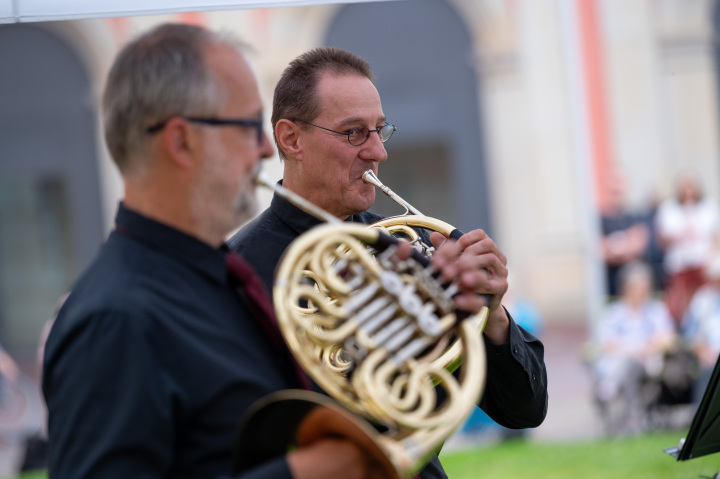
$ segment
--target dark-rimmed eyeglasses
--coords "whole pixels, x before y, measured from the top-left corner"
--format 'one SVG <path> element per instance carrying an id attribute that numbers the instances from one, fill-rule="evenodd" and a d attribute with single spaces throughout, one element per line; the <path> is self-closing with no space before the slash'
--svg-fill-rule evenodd
<path id="1" fill-rule="evenodd" d="M 372 130 L 362 126 L 353 128 L 343 132 L 330 129 L 301 120 L 293 120 L 295 121 L 338 134 L 347 136 L 350 144 L 354 146 L 359 146 L 366 142 L 372 132 L 377 132 L 382 142 L 384 143 L 388 141 L 396 130 L 397 130 L 395 126 L 387 122 L 385 122 L 383 126 Z"/>
<path id="2" fill-rule="evenodd" d="M 232 126 L 255 127 L 257 131 L 258 144 L 262 143 L 263 135 L 263 119 L 228 119 L 208 117 L 180 117 L 187 121 L 197 123 L 213 126 Z M 146 129 L 146 132 L 151 134 L 162 130 L 166 125 L 169 120 L 165 120 Z"/>

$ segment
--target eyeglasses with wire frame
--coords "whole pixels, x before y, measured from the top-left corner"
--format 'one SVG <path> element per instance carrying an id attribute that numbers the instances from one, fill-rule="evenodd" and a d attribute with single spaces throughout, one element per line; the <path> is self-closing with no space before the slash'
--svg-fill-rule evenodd
<path id="1" fill-rule="evenodd" d="M 350 144 L 354 146 L 359 146 L 366 142 L 372 132 L 377 132 L 380 138 L 383 143 L 387 142 L 392 136 L 397 129 L 395 126 L 387 122 L 385 122 L 383 126 L 372 130 L 362 126 L 353 128 L 346 131 L 338 131 L 327 128 L 302 120 L 296 119 L 295 121 L 338 134 L 347 136 Z"/>
<path id="2" fill-rule="evenodd" d="M 180 117 L 188 121 L 194 123 L 198 123 L 213 126 L 232 126 L 255 127 L 257 130 L 257 135 L 258 143 L 261 144 L 263 139 L 263 119 L 229 119 L 209 117 Z M 165 127 L 169 120 L 169 119 L 147 128 L 146 132 L 151 134 L 160 131 Z"/>

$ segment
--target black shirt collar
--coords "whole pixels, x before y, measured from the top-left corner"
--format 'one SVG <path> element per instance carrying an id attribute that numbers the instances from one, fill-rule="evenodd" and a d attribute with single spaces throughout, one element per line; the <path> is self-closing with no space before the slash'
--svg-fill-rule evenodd
<path id="1" fill-rule="evenodd" d="M 276 194 L 274 194 L 270 207 L 271 211 L 294 231 L 299 235 L 316 226 L 325 222 L 308 213 Z M 366 211 L 358 214 L 349 216 L 345 221 L 348 222 L 355 222 L 369 224 L 382 218 L 381 216 Z M 282 185 L 282 179 L 277 183 Z"/>
<path id="2" fill-rule="evenodd" d="M 297 234 L 301 234 L 317 225 L 325 222 L 304 211 L 287 200 L 274 193 L 270 207 L 271 211 L 287 225 Z M 282 185 L 282 179 L 277 183 Z"/>
<path id="3" fill-rule="evenodd" d="M 200 240 L 162 223 L 142 215 L 126 207 L 123 202 L 120 202 L 115 222 L 116 226 L 115 234 L 127 237 L 163 254 L 170 256 L 177 261 L 185 264 L 219 283 L 224 283 L 228 280 L 225 263 L 225 253 L 228 247 L 215 248 Z"/>

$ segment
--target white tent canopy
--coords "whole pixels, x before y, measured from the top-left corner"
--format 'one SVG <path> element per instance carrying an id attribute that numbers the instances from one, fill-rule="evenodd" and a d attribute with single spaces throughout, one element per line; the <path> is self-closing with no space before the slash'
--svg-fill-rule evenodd
<path id="1" fill-rule="evenodd" d="M 0 23 L 32 22 L 131 16 L 183 12 L 283 7 L 324 4 L 371 2 L 379 0 L 0 0 Z"/>

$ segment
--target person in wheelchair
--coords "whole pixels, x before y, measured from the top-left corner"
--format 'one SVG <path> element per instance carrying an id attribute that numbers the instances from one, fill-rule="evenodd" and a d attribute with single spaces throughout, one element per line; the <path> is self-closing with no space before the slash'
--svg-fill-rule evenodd
<path id="1" fill-rule="evenodd" d="M 683 336 L 697 359 L 699 369 L 698 376 L 693 389 L 693 403 L 698 405 L 708 385 L 712 372 L 720 354 L 720 256 L 716 256 L 705 269 L 705 275 L 706 283 L 694 294 L 683 319 L 682 326 Z"/>
<path id="2" fill-rule="evenodd" d="M 598 353 L 593 365 L 595 397 L 609 434 L 632 434 L 644 430 L 643 419 L 648 400 L 644 385 L 653 378 L 658 378 L 662 371 L 664 355 L 673 347 L 676 340 L 675 328 L 668 310 L 662 301 L 652 296 L 652 274 L 648 265 L 636 261 L 623 267 L 619 273 L 620 295 L 617 300 L 609 304 L 599 320 L 596 331 L 596 342 L 598 346 Z"/>

